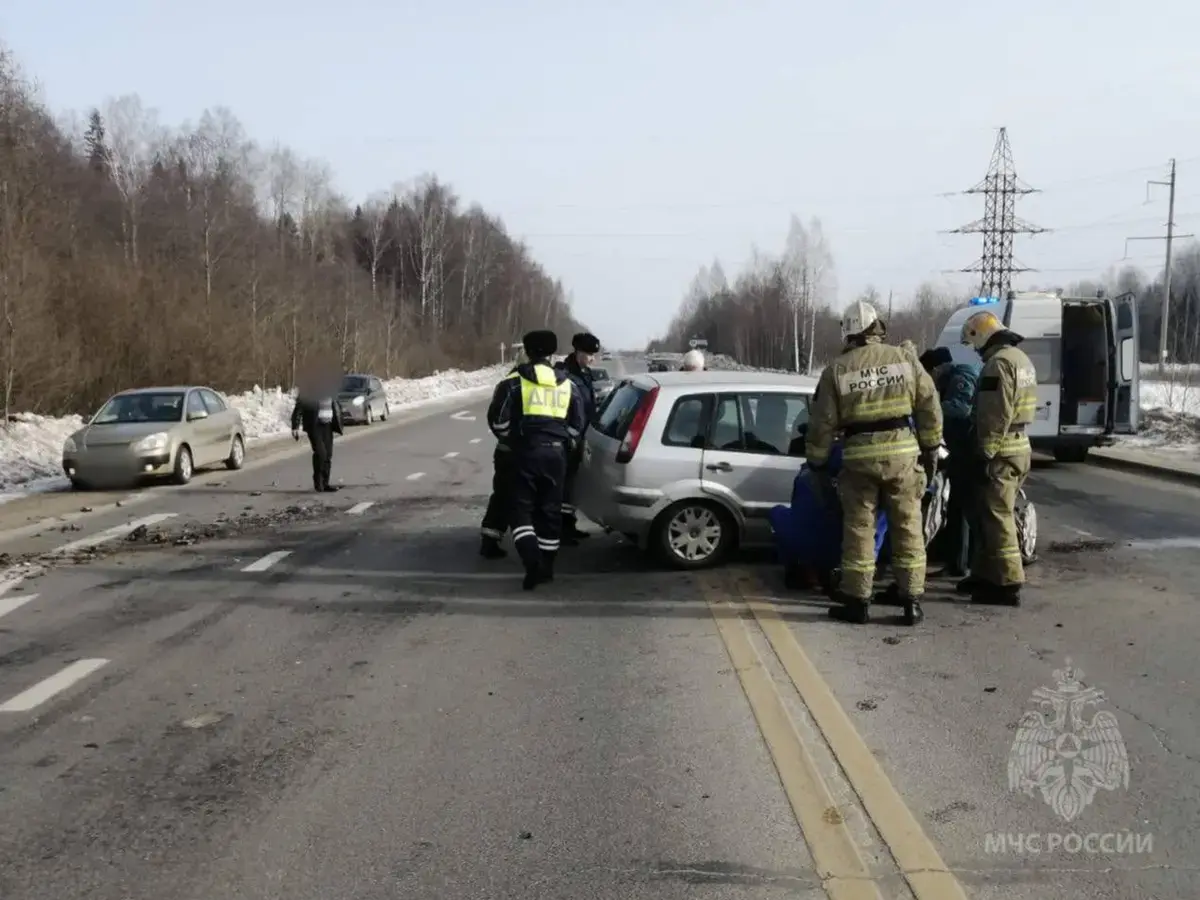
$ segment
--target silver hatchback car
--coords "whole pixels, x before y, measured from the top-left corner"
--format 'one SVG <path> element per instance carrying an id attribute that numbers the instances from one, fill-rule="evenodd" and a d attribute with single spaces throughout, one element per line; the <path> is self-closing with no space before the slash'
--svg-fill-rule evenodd
<path id="1" fill-rule="evenodd" d="M 767 514 L 774 505 L 790 503 L 794 480 L 804 460 L 810 402 L 818 381 L 810 377 L 758 372 L 706 371 L 639 374 L 624 381 L 611 393 L 587 433 L 576 489 L 576 505 L 587 517 L 609 531 L 619 532 L 676 568 L 695 569 L 719 564 L 735 547 L 770 543 L 771 531 Z"/>

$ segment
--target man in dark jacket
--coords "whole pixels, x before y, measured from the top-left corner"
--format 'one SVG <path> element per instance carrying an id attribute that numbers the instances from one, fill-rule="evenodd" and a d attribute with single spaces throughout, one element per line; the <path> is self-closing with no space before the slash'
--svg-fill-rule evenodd
<path id="1" fill-rule="evenodd" d="M 972 539 L 973 497 L 976 492 L 971 467 L 974 457 L 971 435 L 974 400 L 981 366 L 973 363 L 955 363 L 948 348 L 941 347 L 928 350 L 920 357 L 921 363 L 932 376 L 939 395 L 943 416 L 944 437 L 949 456 L 946 462 L 950 491 L 943 534 L 939 539 L 949 575 L 960 578 L 966 575 Z"/>
<path id="2" fill-rule="evenodd" d="M 560 373 L 564 374 L 574 383 L 583 401 L 585 429 L 592 421 L 596 411 L 596 404 L 593 374 L 590 367 L 594 357 L 601 349 L 600 340 L 594 335 L 587 332 L 574 335 L 572 342 L 573 353 L 555 367 Z M 583 441 L 582 436 L 575 450 L 569 457 L 562 507 L 563 527 L 563 543 L 576 546 L 581 539 L 589 537 L 588 533 L 579 529 L 574 501 L 574 484 L 582 459 Z"/>
<path id="3" fill-rule="evenodd" d="M 561 538 L 563 488 L 569 453 L 573 453 L 585 426 L 583 400 L 573 382 L 550 365 L 549 360 L 557 348 L 557 338 L 551 330 L 526 333 L 523 343 L 528 360 L 497 385 L 486 418 L 491 432 L 509 441 L 516 459 L 511 523 L 515 547 L 525 567 L 524 589 L 531 590 L 543 582 L 553 580 L 554 564 Z"/>
<path id="4" fill-rule="evenodd" d="M 503 559 L 508 553 L 499 545 L 510 525 L 513 501 L 513 486 L 515 475 L 515 459 L 509 437 L 496 434 L 497 443 L 493 453 L 493 470 L 492 489 L 481 524 L 481 542 L 480 555 L 489 559 Z M 508 371 L 510 376 L 518 372 L 519 362 Z"/>
<path id="5" fill-rule="evenodd" d="M 343 435 L 343 422 L 336 396 L 340 386 L 340 367 L 330 365 L 320 369 L 314 369 L 299 387 L 297 399 L 291 417 L 292 435 L 299 442 L 301 429 L 307 434 L 312 450 L 313 484 L 315 492 L 335 492 L 340 489 L 331 483 L 331 469 L 334 434 Z"/>

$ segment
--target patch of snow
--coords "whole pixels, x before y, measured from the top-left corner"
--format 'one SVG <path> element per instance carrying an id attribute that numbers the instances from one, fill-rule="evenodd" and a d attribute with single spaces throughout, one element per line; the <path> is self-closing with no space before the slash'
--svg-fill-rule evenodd
<path id="1" fill-rule="evenodd" d="M 11 416 L 7 427 L 0 428 L 0 504 L 32 492 L 62 490 L 68 486 L 68 481 L 61 473 L 61 454 L 64 441 L 85 424 L 79 415 L 56 418 L 27 414 Z M 384 382 L 392 412 L 397 412 L 465 392 L 493 385 L 508 372 L 509 365 L 498 365 L 475 371 L 450 370 L 418 379 L 392 379 Z M 266 390 L 257 387 L 239 395 L 223 395 L 230 405 L 242 413 L 248 445 L 290 434 L 290 421 L 295 394 L 278 388 Z"/>

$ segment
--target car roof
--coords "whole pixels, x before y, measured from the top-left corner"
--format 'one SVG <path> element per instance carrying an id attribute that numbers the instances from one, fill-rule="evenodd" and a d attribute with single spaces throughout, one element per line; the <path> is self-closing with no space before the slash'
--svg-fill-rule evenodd
<path id="1" fill-rule="evenodd" d="M 806 392 L 814 391 L 819 381 L 813 377 L 793 374 L 750 371 L 718 370 L 706 370 L 697 372 L 675 371 L 637 374 L 632 380 L 644 384 L 648 382 L 667 388 L 702 386 L 714 390 L 729 388 L 735 390 L 750 386 L 773 387 L 789 389 L 800 389 Z"/>
<path id="2" fill-rule="evenodd" d="M 118 392 L 112 396 L 124 396 L 172 392 L 185 392 L 191 390 L 205 389 L 206 390 L 215 390 L 206 386 L 198 385 L 178 385 L 174 386 L 164 386 L 136 388 Z"/>

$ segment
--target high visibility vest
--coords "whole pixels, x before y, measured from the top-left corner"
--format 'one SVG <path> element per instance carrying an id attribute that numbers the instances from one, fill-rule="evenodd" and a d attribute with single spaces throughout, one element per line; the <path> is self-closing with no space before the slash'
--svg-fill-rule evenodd
<path id="1" fill-rule="evenodd" d="M 518 373 L 511 376 L 520 380 L 523 419 L 549 419 L 564 423 L 568 417 L 572 392 L 572 383 L 570 379 L 565 379 L 560 382 L 552 367 L 538 364 L 534 368 L 537 380 L 526 379 Z"/>

